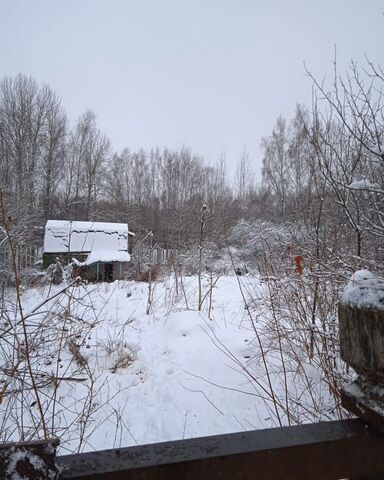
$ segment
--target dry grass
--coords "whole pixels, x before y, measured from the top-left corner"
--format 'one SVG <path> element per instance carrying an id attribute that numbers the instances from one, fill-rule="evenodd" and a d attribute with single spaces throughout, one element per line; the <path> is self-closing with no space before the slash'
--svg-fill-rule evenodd
<path id="1" fill-rule="evenodd" d="M 128 350 L 126 349 L 121 349 L 117 351 L 117 353 L 118 357 L 114 363 L 110 370 L 112 373 L 116 373 L 118 370 L 126 368 L 133 364 L 136 359 L 134 354 Z"/>
<path id="2" fill-rule="evenodd" d="M 79 344 L 77 339 L 70 336 L 67 340 L 67 347 L 69 351 L 72 355 L 75 362 L 79 367 L 85 367 L 88 363 L 86 359 L 82 354 L 80 350 L 81 345 Z"/>

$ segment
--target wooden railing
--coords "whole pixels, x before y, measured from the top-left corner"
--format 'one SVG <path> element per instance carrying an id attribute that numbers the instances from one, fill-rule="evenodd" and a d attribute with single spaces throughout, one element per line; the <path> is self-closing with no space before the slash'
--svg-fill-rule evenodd
<path id="1" fill-rule="evenodd" d="M 222 480 L 267 479 L 295 480 L 304 479 L 318 480 L 348 478 L 384 474 L 384 438 L 358 420 L 340 421 L 254 431 L 127 448 L 59 457 L 58 463 L 62 469 L 62 478 L 74 480 L 96 479 L 105 480 L 125 479 L 130 480 L 182 480 L 205 480 L 218 479 Z"/>
<path id="2" fill-rule="evenodd" d="M 57 441 L 7 445 L 0 446 L 0 479 L 17 478 L 39 479 L 104 480 L 183 480 L 246 480 L 250 479 L 273 480 L 377 479 L 384 479 L 384 289 L 381 304 L 376 309 L 366 305 L 339 305 L 341 356 L 359 375 L 358 379 L 341 393 L 343 406 L 361 418 L 214 436 L 56 457 Z M 10 477 L 12 468 L 20 476 Z"/>

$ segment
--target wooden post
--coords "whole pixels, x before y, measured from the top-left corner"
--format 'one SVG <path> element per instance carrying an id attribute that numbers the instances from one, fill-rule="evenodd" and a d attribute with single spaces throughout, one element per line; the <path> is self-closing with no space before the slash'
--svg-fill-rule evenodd
<path id="1" fill-rule="evenodd" d="M 357 379 L 343 390 L 341 396 L 343 407 L 362 419 L 371 424 L 384 433 L 384 282 L 368 272 L 361 271 L 356 280 L 351 280 L 345 292 L 339 305 L 340 336 L 341 358 L 355 370 L 358 375 Z"/>

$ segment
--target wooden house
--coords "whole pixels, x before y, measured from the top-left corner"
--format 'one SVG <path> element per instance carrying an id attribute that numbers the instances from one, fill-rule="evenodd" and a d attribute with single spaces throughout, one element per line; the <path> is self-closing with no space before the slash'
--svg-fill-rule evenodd
<path id="1" fill-rule="evenodd" d="M 131 258 L 131 251 L 129 239 L 135 235 L 129 231 L 127 223 L 117 223 L 59 220 L 48 220 L 45 227 L 44 242 L 43 267 L 47 268 L 58 259 L 64 264 L 74 263 L 76 267 L 76 274 L 89 281 L 105 281 L 109 282 L 123 278 Z"/>

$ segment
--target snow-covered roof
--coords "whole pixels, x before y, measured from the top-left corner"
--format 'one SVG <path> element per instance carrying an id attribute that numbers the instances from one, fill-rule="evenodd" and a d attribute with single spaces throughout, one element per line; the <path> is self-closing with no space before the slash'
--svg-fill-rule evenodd
<path id="1" fill-rule="evenodd" d="M 113 262 L 130 262 L 131 256 L 125 251 L 100 251 L 96 250 L 89 253 L 85 261 L 81 262 L 75 258 L 71 259 L 73 263 L 77 266 L 86 266 L 94 264 L 98 262 L 102 262 L 106 263 Z"/>
<path id="2" fill-rule="evenodd" d="M 89 265 L 99 262 L 129 262 L 131 258 L 127 251 L 94 250 L 90 252 L 84 264 Z"/>
<path id="3" fill-rule="evenodd" d="M 86 253 L 93 252 L 102 252 L 106 254 L 110 252 L 127 252 L 128 248 L 128 237 L 131 233 L 128 229 L 128 224 L 120 223 L 98 222 L 72 221 L 54 220 L 48 220 L 45 227 L 44 248 L 44 253 L 71 253 L 82 252 Z M 124 260 L 114 260 L 118 262 Z"/>

